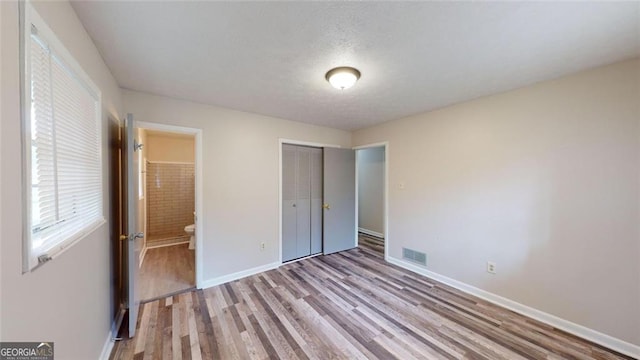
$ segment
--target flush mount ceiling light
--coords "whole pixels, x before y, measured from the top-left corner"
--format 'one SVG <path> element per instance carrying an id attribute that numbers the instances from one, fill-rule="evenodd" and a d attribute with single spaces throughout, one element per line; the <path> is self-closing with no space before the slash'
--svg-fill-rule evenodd
<path id="1" fill-rule="evenodd" d="M 332 69 L 327 72 L 325 78 L 334 88 L 342 90 L 352 87 L 360 77 L 360 71 L 352 67 L 339 67 Z"/>

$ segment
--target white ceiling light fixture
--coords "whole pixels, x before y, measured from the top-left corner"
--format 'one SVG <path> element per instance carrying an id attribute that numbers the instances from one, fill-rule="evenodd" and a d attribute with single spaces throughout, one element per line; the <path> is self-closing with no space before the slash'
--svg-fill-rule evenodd
<path id="1" fill-rule="evenodd" d="M 353 86 L 360 77 L 361 74 L 360 71 L 352 67 L 338 67 L 332 69 L 327 72 L 325 78 L 334 88 L 342 90 L 347 89 Z"/>

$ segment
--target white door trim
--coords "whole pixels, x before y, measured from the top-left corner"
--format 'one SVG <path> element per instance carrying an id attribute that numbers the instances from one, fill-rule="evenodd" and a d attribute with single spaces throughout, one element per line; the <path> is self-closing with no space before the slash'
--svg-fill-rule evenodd
<path id="1" fill-rule="evenodd" d="M 203 283 L 203 273 L 202 269 L 203 261 L 203 248 L 202 243 L 203 235 L 202 222 L 199 218 L 203 213 L 203 175 L 202 166 L 203 162 L 202 137 L 203 129 L 170 125 L 148 122 L 136 121 L 137 127 L 149 130 L 163 131 L 184 134 L 195 135 L 195 194 L 196 220 L 195 238 L 196 236 L 195 247 L 195 267 L 196 287 L 201 290 Z"/>
<path id="2" fill-rule="evenodd" d="M 389 141 L 380 142 L 357 146 L 351 149 L 358 150 L 371 148 L 384 147 L 385 151 L 384 174 L 384 187 L 383 185 L 384 192 L 383 196 L 384 210 L 384 218 L 383 222 L 384 226 L 383 232 L 384 238 L 384 257 L 385 261 L 388 261 L 389 254 L 388 253 L 389 245 L 388 214 L 389 173 Z M 358 167 L 359 169 L 357 153 L 356 156 L 356 208 L 356 234 L 355 245 L 358 246 L 358 239 L 357 237 L 358 229 Z"/>
<path id="3" fill-rule="evenodd" d="M 282 198 L 282 146 L 283 144 L 307 146 L 324 148 L 326 147 L 337 148 L 341 148 L 341 145 L 331 144 L 327 144 L 312 142 L 297 140 L 282 138 L 278 139 L 279 166 L 278 171 L 279 171 L 278 176 L 279 179 L 278 184 L 278 212 L 279 216 L 278 225 L 278 264 L 282 265 L 283 262 L 282 257 L 282 223 L 283 219 Z"/>

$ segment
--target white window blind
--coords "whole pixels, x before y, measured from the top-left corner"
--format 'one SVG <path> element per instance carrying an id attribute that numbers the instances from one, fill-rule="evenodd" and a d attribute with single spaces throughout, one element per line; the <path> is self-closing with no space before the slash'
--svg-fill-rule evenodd
<path id="1" fill-rule="evenodd" d="M 30 201 L 26 205 L 31 207 L 28 229 L 28 269 L 48 260 L 104 222 L 103 208 L 100 112 L 100 96 L 93 85 L 81 80 L 87 76 L 80 76 L 71 64 L 76 62 L 56 51 L 60 47 L 52 47 L 50 41 L 57 42 L 52 33 L 43 34 L 35 24 L 28 22 L 30 36 L 25 40 L 27 73 L 25 79 L 30 102 L 26 129 L 30 164 L 26 167 L 31 183 Z"/>

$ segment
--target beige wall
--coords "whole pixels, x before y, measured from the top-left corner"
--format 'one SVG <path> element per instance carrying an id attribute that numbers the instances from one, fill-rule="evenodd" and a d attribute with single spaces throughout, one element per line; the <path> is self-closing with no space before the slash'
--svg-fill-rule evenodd
<path id="1" fill-rule="evenodd" d="M 358 150 L 356 156 L 357 156 L 358 184 L 358 227 L 367 230 L 375 232 L 380 234 L 384 234 L 384 185 L 385 147 L 377 147 Z"/>
<path id="2" fill-rule="evenodd" d="M 388 231 L 391 257 L 400 258 L 402 246 L 427 252 L 429 270 L 640 346 L 640 234 L 639 230 L 640 156 L 640 62 L 635 60 L 604 67 L 505 93 L 398 120 L 354 132 L 354 146 L 389 140 L 388 162 L 390 182 Z M 497 262 L 497 275 L 488 274 L 485 270 L 488 260 Z M 405 182 L 405 190 L 398 189 L 401 182 Z"/>
<path id="3" fill-rule="evenodd" d="M 194 149 L 195 141 L 193 137 L 185 138 L 186 137 L 167 136 L 150 133 L 147 139 L 148 156 L 147 160 L 152 161 L 181 162 L 195 162 L 195 154 Z"/>
<path id="4" fill-rule="evenodd" d="M 203 129 L 203 145 L 203 213 L 197 216 L 203 227 L 203 280 L 212 279 L 279 261 L 278 238 L 279 225 L 278 206 L 279 157 L 278 138 L 284 138 L 333 144 L 350 147 L 350 136 L 349 132 L 278 119 L 125 90 L 123 96 L 126 111 L 133 114 L 138 121 L 151 122 Z M 260 250 L 260 242 L 266 242 L 266 250 Z"/>
<path id="5" fill-rule="evenodd" d="M 20 119 L 18 7 L 17 2 L 0 2 L 2 20 L 1 39 L 2 78 L 1 87 L 1 132 L 0 170 L 2 174 L 1 201 L 2 226 L 0 232 L 2 237 L 0 266 L 2 279 L 0 293 L 1 305 L 2 341 L 55 341 L 56 359 L 97 359 L 109 333 L 111 322 L 110 265 L 109 230 L 107 224 L 101 227 L 55 259 L 35 271 L 22 275 L 22 268 L 22 204 Z M 120 90 L 91 40 L 69 4 L 65 2 L 35 3 L 36 9 L 102 92 L 103 118 L 103 133 L 106 141 L 108 116 L 119 119 L 122 107 Z M 104 141 L 104 183 L 107 190 L 107 142 Z M 109 203 L 105 193 L 105 217 L 109 214 L 107 207 Z"/>

